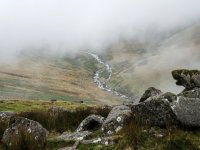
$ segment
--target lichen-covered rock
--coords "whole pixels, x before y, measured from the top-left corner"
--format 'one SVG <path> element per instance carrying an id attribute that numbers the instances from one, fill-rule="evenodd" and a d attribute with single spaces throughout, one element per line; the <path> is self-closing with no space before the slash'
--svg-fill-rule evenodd
<path id="1" fill-rule="evenodd" d="M 21 142 L 25 143 L 24 144 L 23 146 L 27 145 L 27 146 L 31 146 L 38 149 L 42 149 L 45 146 L 48 133 L 46 129 L 41 126 L 38 122 L 21 117 L 12 116 L 10 119 L 8 128 L 5 131 L 3 135 L 2 141 L 7 147 L 11 147 L 20 146 L 16 144 L 18 144 Z M 24 147 L 26 148 L 28 147 Z"/>
<path id="2" fill-rule="evenodd" d="M 4 132 L 7 128 L 9 123 L 10 117 L 15 116 L 13 115 L 17 115 L 13 112 L 0 112 L 0 140 L 2 137 Z"/>
<path id="3" fill-rule="evenodd" d="M 138 121 L 139 122 L 146 125 L 159 126 L 165 126 L 168 124 L 177 124 L 178 122 L 175 115 L 170 106 L 170 104 L 168 100 L 161 97 L 160 95 L 160 97 L 149 100 L 142 103 L 140 103 L 137 105 L 133 105 L 132 107 L 132 111 Z"/>
<path id="4" fill-rule="evenodd" d="M 117 132 L 123 127 L 125 122 L 131 115 L 131 108 L 127 106 L 121 105 L 120 106 L 116 106 L 113 108 L 104 122 L 101 129 L 104 135 L 112 135 L 112 134 Z"/>
<path id="5" fill-rule="evenodd" d="M 151 97 L 158 96 L 163 93 L 162 92 L 162 91 L 159 90 L 153 87 L 149 87 L 151 88 L 148 88 L 142 96 L 139 102 L 143 102 L 149 98 Z"/>
<path id="6" fill-rule="evenodd" d="M 72 133 L 64 132 L 63 134 L 56 138 L 56 139 L 63 140 L 71 140 L 80 141 L 85 139 L 85 138 L 91 134 L 92 134 L 92 132 L 86 131 L 82 131 L 78 132 L 74 132 Z"/>
<path id="7" fill-rule="evenodd" d="M 4 122 L 4 123 L 8 124 L 11 117 L 17 114 L 13 112 L 0 112 L 0 122 Z"/>
<path id="8" fill-rule="evenodd" d="M 179 96 L 178 98 L 177 96 L 177 100 L 172 103 L 171 104 L 172 109 L 175 114 L 176 114 L 177 118 L 181 124 L 181 125 L 189 127 L 200 127 L 200 99 L 198 98 L 188 98 Z"/>
<path id="9" fill-rule="evenodd" d="M 195 88 L 191 90 L 186 90 L 182 92 L 179 94 L 177 95 L 180 96 L 190 98 L 200 98 L 200 88 Z"/>
<path id="10" fill-rule="evenodd" d="M 84 131 L 86 131 L 91 130 L 97 127 L 100 127 L 103 123 L 105 119 L 105 118 L 99 115 L 91 115 L 89 116 L 83 120 L 77 129 L 77 132 Z"/>
<path id="11" fill-rule="evenodd" d="M 183 86 L 187 89 L 185 90 L 190 90 L 196 87 L 200 87 L 200 71 L 198 70 L 188 70 L 182 69 L 180 70 L 176 70 L 172 71 L 172 75 L 175 80 L 177 80 L 176 84 L 182 86 Z"/>

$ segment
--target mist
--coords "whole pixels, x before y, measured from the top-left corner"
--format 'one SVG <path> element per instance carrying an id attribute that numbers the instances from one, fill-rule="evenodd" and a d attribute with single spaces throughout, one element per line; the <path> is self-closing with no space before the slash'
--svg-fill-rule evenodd
<path id="1" fill-rule="evenodd" d="M 0 4 L 0 54 L 1 58 L 13 57 L 18 52 L 22 50 L 47 49 L 50 51 L 62 53 L 65 52 L 77 52 L 84 49 L 91 49 L 94 51 L 101 51 L 111 44 L 122 39 L 144 39 L 150 33 L 154 32 L 161 33 L 183 27 L 199 20 L 200 16 L 200 1 L 196 0 L 186 1 L 188 0 L 167 0 L 154 0 L 148 1 L 142 0 L 138 1 L 134 0 L 103 0 L 99 1 L 95 0 L 72 0 L 74 1 L 66 0 L 28 0 L 21 0 L 17 1 L 13 0 L 1 0 Z"/>

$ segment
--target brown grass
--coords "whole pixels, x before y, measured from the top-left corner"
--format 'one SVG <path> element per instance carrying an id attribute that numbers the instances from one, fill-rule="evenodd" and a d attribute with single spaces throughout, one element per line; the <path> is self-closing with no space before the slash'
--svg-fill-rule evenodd
<path id="1" fill-rule="evenodd" d="M 66 110 L 60 111 L 54 115 L 50 115 L 50 112 L 49 112 L 45 110 L 37 110 L 33 111 L 25 112 L 20 113 L 19 115 L 23 117 L 29 118 L 29 119 L 37 121 L 42 124 L 42 126 L 46 128 L 49 131 L 53 131 L 61 133 L 65 131 L 74 131 L 78 126 L 81 122 L 81 121 L 91 114 L 95 114 L 104 116 L 105 117 L 107 116 L 110 111 L 110 109 L 106 108 L 93 108 L 90 107 L 86 108 L 78 108 L 74 111 L 68 111 Z"/>

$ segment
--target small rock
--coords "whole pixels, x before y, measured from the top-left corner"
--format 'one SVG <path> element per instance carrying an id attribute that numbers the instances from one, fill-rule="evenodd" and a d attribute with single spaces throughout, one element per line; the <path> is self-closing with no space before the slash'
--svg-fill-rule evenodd
<path id="1" fill-rule="evenodd" d="M 176 101 L 177 97 L 174 93 L 168 92 L 167 92 L 163 94 L 162 93 L 161 97 L 168 100 L 170 102 Z"/>
<path id="2" fill-rule="evenodd" d="M 148 88 L 142 96 L 139 102 L 143 102 L 147 100 L 148 98 L 160 95 L 161 93 L 162 95 L 162 91 L 159 90 L 153 87 L 149 87 L 151 88 Z"/>

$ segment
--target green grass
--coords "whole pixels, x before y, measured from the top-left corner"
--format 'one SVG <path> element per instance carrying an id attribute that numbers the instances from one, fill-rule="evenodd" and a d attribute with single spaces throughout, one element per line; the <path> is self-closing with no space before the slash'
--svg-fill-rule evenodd
<path id="1" fill-rule="evenodd" d="M 60 148 L 72 146 L 74 143 L 74 141 L 70 141 L 58 140 L 48 140 L 47 143 L 47 148 L 45 149 L 50 150 L 56 150 Z"/>
<path id="2" fill-rule="evenodd" d="M 87 105 L 79 103 L 73 103 L 65 101 L 58 101 L 53 103 L 49 101 L 39 100 L 1 100 L 0 103 L 0 111 L 8 111 L 21 112 L 35 110 L 41 109 L 46 110 L 51 107 L 54 106 L 61 106 L 67 109 L 72 110 L 76 109 L 77 108 L 84 108 L 89 105 Z"/>

